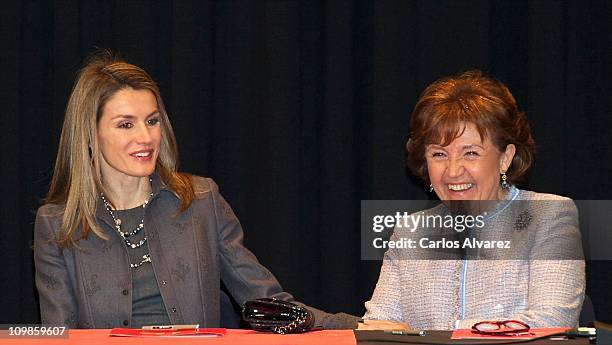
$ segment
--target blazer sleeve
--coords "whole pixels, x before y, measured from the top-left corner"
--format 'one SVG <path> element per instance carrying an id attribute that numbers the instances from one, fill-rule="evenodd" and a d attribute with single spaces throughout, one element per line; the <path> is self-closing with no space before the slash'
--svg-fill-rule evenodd
<path id="1" fill-rule="evenodd" d="M 385 253 L 378 281 L 370 301 L 365 302 L 366 312 L 363 318 L 367 320 L 386 320 L 398 322 L 405 322 L 402 310 L 401 302 L 402 298 L 401 275 L 398 265 L 397 252 L 393 249 L 388 249 Z M 392 241 L 398 240 L 395 230 L 390 239 Z"/>
<path id="2" fill-rule="evenodd" d="M 60 217 L 51 213 L 52 205 L 44 205 L 37 211 L 34 233 L 35 282 L 38 291 L 42 324 L 53 325 L 66 325 L 72 328 L 77 327 L 77 302 L 62 250 L 55 241 L 58 231 Z"/>
<path id="3" fill-rule="evenodd" d="M 241 305 L 252 299 L 268 297 L 273 297 L 281 300 L 294 302 L 307 308 L 315 315 L 315 326 L 329 329 L 356 328 L 358 318 L 344 313 L 330 314 L 294 301 L 293 296 L 283 290 L 281 286 L 273 274 L 258 261 L 254 254 L 243 245 L 243 231 L 239 222 L 232 209 L 220 194 L 218 187 L 212 179 L 206 179 L 210 185 L 219 240 L 220 266 L 221 278 L 234 299 Z"/>

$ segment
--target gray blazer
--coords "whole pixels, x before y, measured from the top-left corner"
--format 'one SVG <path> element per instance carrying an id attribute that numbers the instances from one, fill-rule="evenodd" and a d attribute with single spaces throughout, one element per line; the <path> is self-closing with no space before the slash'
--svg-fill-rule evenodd
<path id="1" fill-rule="evenodd" d="M 153 195 L 146 209 L 145 224 L 153 268 L 170 321 L 174 324 L 199 324 L 206 327 L 218 327 L 220 323 L 220 282 L 222 281 L 235 300 L 241 305 L 250 298 L 271 297 L 292 301 L 293 297 L 283 290 L 276 279 L 242 243 L 243 231 L 232 209 L 219 193 L 218 187 L 211 178 L 193 177 L 196 197 L 188 210 L 175 216 L 180 201 L 155 173 L 152 182 Z M 105 241 L 92 234 L 78 243 L 79 248 L 60 248 L 53 240 L 57 238 L 64 205 L 45 204 L 38 210 L 35 224 L 34 253 L 36 272 L 36 285 L 39 293 L 42 324 L 64 324 L 76 328 L 108 328 L 129 326 L 132 309 L 132 286 L 127 249 L 113 227 L 113 220 L 99 201 L 96 212 L 98 223 L 111 240 Z M 331 315 L 311 308 L 319 326 L 330 328 L 352 328 L 356 323 L 356 318 L 345 314 Z"/>

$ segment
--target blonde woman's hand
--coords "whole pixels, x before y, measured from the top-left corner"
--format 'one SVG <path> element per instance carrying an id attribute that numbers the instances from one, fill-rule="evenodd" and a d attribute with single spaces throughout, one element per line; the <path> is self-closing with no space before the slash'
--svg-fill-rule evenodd
<path id="1" fill-rule="evenodd" d="M 397 322 L 384 320 L 363 320 L 363 322 L 358 323 L 358 330 L 406 330 L 410 329 L 409 325 L 405 323 L 401 322 Z"/>

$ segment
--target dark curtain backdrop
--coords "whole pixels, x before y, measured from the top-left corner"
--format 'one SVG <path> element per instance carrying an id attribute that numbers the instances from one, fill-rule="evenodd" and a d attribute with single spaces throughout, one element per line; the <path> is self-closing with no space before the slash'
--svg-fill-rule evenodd
<path id="1" fill-rule="evenodd" d="M 182 170 L 214 178 L 242 221 L 247 245 L 299 300 L 325 309 L 360 314 L 376 283 L 380 263 L 360 261 L 359 230 L 360 199 L 422 199 L 430 197 L 422 184 L 406 175 L 403 158 L 410 112 L 421 90 L 436 78 L 477 67 L 506 83 L 528 115 L 538 147 L 537 160 L 528 187 L 533 190 L 561 194 L 577 199 L 611 199 L 612 193 L 611 85 L 612 81 L 612 3 L 607 1 L 238 1 L 4 1 L 0 8 L 0 120 L 3 126 L 0 138 L 0 263 L 0 323 L 36 322 L 38 315 L 31 250 L 34 214 L 48 186 L 57 148 L 64 109 L 76 71 L 95 46 L 115 49 L 130 61 L 145 68 L 159 83 L 178 138 Z M 588 289 L 600 320 L 612 322 L 610 262 L 589 262 Z"/>

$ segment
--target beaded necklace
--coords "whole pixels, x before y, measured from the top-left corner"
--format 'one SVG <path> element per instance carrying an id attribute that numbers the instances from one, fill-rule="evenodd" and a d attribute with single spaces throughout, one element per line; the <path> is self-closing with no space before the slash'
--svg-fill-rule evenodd
<path id="1" fill-rule="evenodd" d="M 124 232 L 121 227 L 122 222 L 120 218 L 116 218 L 114 214 L 110 205 L 102 193 L 99 194 L 104 204 L 106 209 L 111 216 L 115 224 L 115 228 L 120 236 L 125 242 L 129 249 L 134 249 L 138 248 L 142 246 L 146 243 L 147 239 L 146 234 L 140 241 L 136 243 L 132 243 L 129 238 L 137 234 L 144 229 L 144 211 L 143 216 L 137 227 L 131 231 Z M 135 268 L 139 267 L 148 262 L 151 262 L 150 254 L 146 252 L 146 254 L 142 256 L 142 260 L 136 264 L 130 263 L 130 268 Z M 152 191 L 148 197 L 141 206 L 145 209 L 153 195 Z M 152 183 L 151 177 L 148 182 Z"/>

